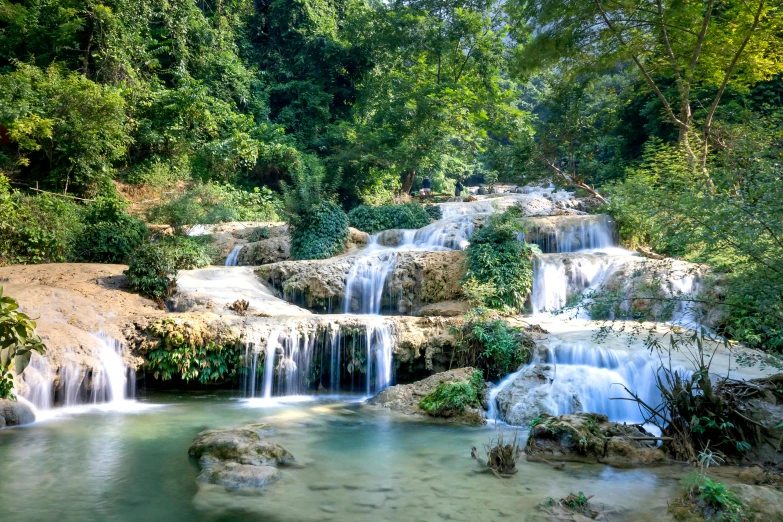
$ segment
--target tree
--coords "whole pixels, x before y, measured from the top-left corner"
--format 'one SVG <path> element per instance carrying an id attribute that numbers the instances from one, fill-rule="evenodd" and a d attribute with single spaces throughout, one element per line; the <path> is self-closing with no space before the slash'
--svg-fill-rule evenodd
<path id="1" fill-rule="evenodd" d="M 368 15 L 365 21 L 356 20 L 357 45 L 373 53 L 374 69 L 365 76 L 351 120 L 339 125 L 334 135 L 335 161 L 347 171 L 349 183 L 372 172 L 381 173 L 394 172 L 401 176 L 401 190 L 404 194 L 411 189 L 419 172 L 438 167 L 446 156 L 468 165 L 493 140 L 510 140 L 509 129 L 517 129 L 524 116 L 514 105 L 516 90 L 502 85 L 506 48 L 503 10 L 492 1 L 440 0 L 399 1 L 387 3 Z"/>
<path id="2" fill-rule="evenodd" d="M 518 54 L 516 64 L 518 73 L 548 63 L 566 62 L 601 69 L 626 61 L 632 62 L 649 88 L 659 100 L 668 121 L 678 128 L 679 141 L 692 164 L 700 167 L 707 181 L 712 182 L 706 167 L 710 149 L 722 146 L 713 134 L 715 113 L 729 85 L 743 89 L 783 71 L 783 49 L 778 38 L 783 25 L 783 8 L 779 0 L 736 0 L 687 2 L 660 0 L 516 0 L 511 11 L 516 20 L 527 24 L 531 39 Z M 702 97 L 697 98 L 697 87 L 710 87 L 699 91 Z"/>

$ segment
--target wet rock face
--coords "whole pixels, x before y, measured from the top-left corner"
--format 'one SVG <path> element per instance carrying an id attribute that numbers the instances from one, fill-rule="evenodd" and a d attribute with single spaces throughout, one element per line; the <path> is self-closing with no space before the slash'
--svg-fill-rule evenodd
<path id="1" fill-rule="evenodd" d="M 196 437 L 188 452 L 191 457 L 198 459 L 202 469 L 199 479 L 204 482 L 224 486 L 228 488 L 262 488 L 280 479 L 282 475 L 277 466 L 291 464 L 295 461 L 293 455 L 280 445 L 262 439 L 261 435 L 271 433 L 271 426 L 264 424 L 250 424 L 242 427 L 206 430 Z"/>
<path id="2" fill-rule="evenodd" d="M 539 364 L 524 368 L 520 374 L 510 384 L 497 394 L 496 401 L 503 420 L 511 425 L 520 426 L 528 426 L 532 420 L 548 411 L 547 401 L 549 397 L 549 389 L 543 385 L 551 383 L 556 376 L 551 364 Z M 573 389 L 571 411 L 579 411 L 580 407 L 577 391 Z"/>
<path id="3" fill-rule="evenodd" d="M 435 374 L 423 380 L 410 384 L 393 386 L 384 390 L 368 401 L 369 404 L 382 407 L 408 415 L 423 416 L 431 416 L 419 406 L 420 401 L 426 396 L 435 390 L 440 383 L 469 382 L 474 370 L 470 368 L 461 368 Z M 482 411 L 478 408 L 468 407 L 463 412 L 447 416 L 446 420 L 459 424 L 476 425 L 482 425 L 486 422 Z"/>
<path id="4" fill-rule="evenodd" d="M 21 402 L 4 399 L 0 401 L 0 428 L 19 426 L 35 422 L 35 415 L 29 406 Z"/>
<path id="5" fill-rule="evenodd" d="M 619 467 L 628 467 L 663 464 L 669 462 L 666 454 L 654 445 L 653 436 L 646 432 L 639 425 L 629 425 L 610 422 L 605 415 L 589 413 L 580 413 L 568 415 L 555 416 L 544 414 L 537 418 L 531 429 L 525 448 L 528 460 L 569 461 L 591 463 L 603 463 Z"/>
<path id="6" fill-rule="evenodd" d="M 383 294 L 382 309 L 401 314 L 411 314 L 422 305 L 444 301 L 459 300 L 462 296 L 459 281 L 464 274 L 464 252 L 459 251 L 415 252 L 404 251 L 397 254 L 394 268 L 387 277 Z M 281 291 L 287 300 L 317 312 L 332 312 L 343 309 L 346 290 L 346 280 L 352 267 L 357 260 L 357 256 L 343 256 L 324 260 L 306 261 L 289 261 L 271 264 L 258 268 L 256 273 L 265 281 Z M 351 309 L 359 310 L 360 302 L 351 302 Z"/>

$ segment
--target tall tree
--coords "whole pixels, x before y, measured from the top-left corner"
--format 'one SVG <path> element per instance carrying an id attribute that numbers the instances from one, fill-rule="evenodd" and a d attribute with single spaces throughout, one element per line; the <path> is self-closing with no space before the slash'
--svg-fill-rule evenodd
<path id="1" fill-rule="evenodd" d="M 531 39 L 517 57 L 517 71 L 524 71 L 544 63 L 570 62 L 600 68 L 627 61 L 632 62 L 662 105 L 666 118 L 679 130 L 679 141 L 693 165 L 700 166 L 707 180 L 712 183 L 705 167 L 711 148 L 721 145 L 714 139 L 713 125 L 716 112 L 729 84 L 741 89 L 768 78 L 783 70 L 783 49 L 779 39 L 783 25 L 783 3 L 779 0 L 707 0 L 688 2 L 672 0 L 516 0 L 510 10 L 515 18 L 526 25 Z M 708 98 L 698 99 L 695 94 L 697 86 L 710 87 Z"/>

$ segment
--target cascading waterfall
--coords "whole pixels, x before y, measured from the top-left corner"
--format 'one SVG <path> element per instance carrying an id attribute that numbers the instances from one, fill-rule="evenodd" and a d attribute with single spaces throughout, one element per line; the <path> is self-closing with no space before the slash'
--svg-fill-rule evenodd
<path id="1" fill-rule="evenodd" d="M 616 246 L 614 221 L 608 215 L 597 215 L 595 216 L 567 216 L 554 219 L 554 223 L 543 224 L 543 230 L 535 230 L 539 226 L 534 219 L 528 222 L 528 227 L 532 229 L 530 234 L 521 233 L 520 239 L 529 239 L 529 242 L 537 244 L 543 253 L 585 252 L 599 250 L 606 250 Z"/>
<path id="2" fill-rule="evenodd" d="M 241 244 L 242 245 L 236 245 L 231 251 L 228 255 L 225 262 L 225 266 L 237 266 L 238 261 L 238 257 L 241 251 L 245 245 Z"/>
<path id="3" fill-rule="evenodd" d="M 265 342 L 261 339 L 246 343 L 245 361 L 246 367 L 242 385 L 245 395 L 250 398 L 260 397 L 266 398 L 304 395 L 318 391 L 336 394 L 343 392 L 363 393 L 369 396 L 378 393 L 392 382 L 392 362 L 393 340 L 390 327 L 381 320 L 371 320 L 358 329 L 337 326 L 333 324 L 313 329 L 274 329 L 268 335 Z"/>
<path id="4" fill-rule="evenodd" d="M 627 387 L 649 405 L 659 405 L 662 399 L 656 383 L 656 378 L 660 361 L 650 354 L 608 350 L 593 345 L 563 344 L 546 351 L 544 356 L 536 359 L 516 372 L 508 376 L 490 391 L 488 418 L 505 420 L 515 418 L 515 409 L 535 404 L 552 415 L 586 412 L 606 414 L 612 421 L 621 422 L 641 423 L 645 421 L 636 402 L 625 400 L 630 397 L 623 387 Z M 537 369 L 544 369 L 549 379 L 526 390 L 524 396 L 516 395 L 514 405 L 500 400 L 503 393 L 508 393 L 516 380 L 529 374 Z M 685 373 L 683 368 L 675 370 Z M 504 402 L 505 407 L 498 402 Z"/>
<path id="5" fill-rule="evenodd" d="M 344 313 L 351 313 L 354 308 L 361 314 L 380 314 L 382 297 L 387 277 L 394 269 L 398 253 L 398 249 L 384 249 L 376 252 L 374 248 L 377 244 L 377 237 L 371 240 L 376 242 L 368 246 L 370 253 L 357 258 L 350 271 L 346 280 L 346 286 L 344 306 Z"/>
<path id="6" fill-rule="evenodd" d="M 88 370 L 79 363 L 75 355 L 67 355 L 67 362 L 58 369 L 58 387 L 53 387 L 54 375 L 48 360 L 44 356 L 34 355 L 29 366 L 25 370 L 23 376 L 28 389 L 25 398 L 35 405 L 38 410 L 49 410 L 56 404 L 68 407 L 90 404 L 119 404 L 135 396 L 135 373 L 123 361 L 124 344 L 100 332 L 92 335 L 95 341 L 92 347 L 92 355 L 98 364 Z"/>

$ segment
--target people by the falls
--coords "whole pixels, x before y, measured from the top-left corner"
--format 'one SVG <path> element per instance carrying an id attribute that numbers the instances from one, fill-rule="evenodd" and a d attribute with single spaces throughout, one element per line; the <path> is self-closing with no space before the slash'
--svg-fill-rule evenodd
<path id="1" fill-rule="evenodd" d="M 462 181 L 458 180 L 455 187 L 455 195 L 456 197 L 460 197 L 463 189 L 464 189 L 464 187 L 461 182 Z"/>
<path id="2" fill-rule="evenodd" d="M 427 176 L 426 175 L 422 182 L 422 187 L 420 193 L 423 196 L 430 196 L 431 194 L 431 181 L 429 177 Z"/>

